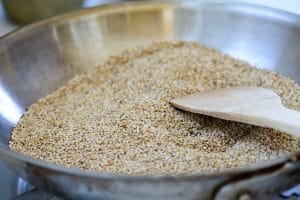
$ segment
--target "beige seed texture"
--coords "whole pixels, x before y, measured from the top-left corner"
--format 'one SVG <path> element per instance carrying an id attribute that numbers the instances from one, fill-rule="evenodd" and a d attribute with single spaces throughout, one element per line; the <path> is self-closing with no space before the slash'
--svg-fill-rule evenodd
<path id="1" fill-rule="evenodd" d="M 53 93 L 39 100 L 30 106 L 14 129 L 10 142 L 11 149 L 26 155 L 60 165 L 88 170 L 118 174 L 186 174 L 201 173 L 246 167 L 251 164 L 274 160 L 281 156 L 300 149 L 300 140 L 283 133 L 270 129 L 217 119 L 205 116 L 183 112 L 172 107 L 169 103 L 171 99 L 192 93 L 212 89 L 236 86 L 258 86 L 271 89 L 280 95 L 285 106 L 300 111 L 300 88 L 293 80 L 271 71 L 258 69 L 246 63 L 222 54 L 215 50 L 192 42 L 158 42 L 148 46 L 127 50 L 118 55 L 111 57 L 98 67 L 83 75 L 76 76 L 70 82 Z"/>

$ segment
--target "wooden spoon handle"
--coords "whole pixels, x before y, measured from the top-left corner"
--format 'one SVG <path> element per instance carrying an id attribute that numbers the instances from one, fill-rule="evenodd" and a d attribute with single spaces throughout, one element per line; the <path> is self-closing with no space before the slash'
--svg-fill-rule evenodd
<path id="1" fill-rule="evenodd" d="M 267 126 L 278 130 L 300 138 L 300 112 L 283 107 L 282 107 L 264 114 L 266 118 L 264 120 L 265 125 Z"/>

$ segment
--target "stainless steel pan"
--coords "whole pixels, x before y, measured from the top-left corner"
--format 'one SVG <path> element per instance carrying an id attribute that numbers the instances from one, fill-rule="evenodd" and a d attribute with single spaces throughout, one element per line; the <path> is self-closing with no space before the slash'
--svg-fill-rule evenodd
<path id="1" fill-rule="evenodd" d="M 187 176 L 125 176 L 86 172 L 75 169 L 70 169 L 33 159 L 9 150 L 8 145 L 11 130 L 28 106 L 39 98 L 49 93 L 68 81 L 71 77 L 99 64 L 107 56 L 126 48 L 147 43 L 153 40 L 191 40 L 200 42 L 258 66 L 281 72 L 300 82 L 300 17 L 292 14 L 263 7 L 246 4 L 228 3 L 210 3 L 195 1 L 184 1 L 173 3 L 132 3 L 106 6 L 80 11 L 51 19 L 22 28 L 0 39 L 0 159 L 12 170 L 38 188 L 69 199 L 97 199 L 128 200 L 141 199 L 188 200 L 197 199 L 201 200 L 214 199 L 222 200 L 231 199 L 261 199 L 265 193 L 271 193 L 280 191 L 300 181 L 300 153 L 294 153 L 275 162 L 235 171 L 211 174 L 202 174 Z"/>

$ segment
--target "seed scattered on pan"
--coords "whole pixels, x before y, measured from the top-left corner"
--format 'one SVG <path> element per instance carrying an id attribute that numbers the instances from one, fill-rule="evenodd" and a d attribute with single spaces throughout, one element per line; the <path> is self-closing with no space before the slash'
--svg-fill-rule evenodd
<path id="1" fill-rule="evenodd" d="M 299 150 L 300 140 L 283 133 L 268 129 L 187 113 L 175 109 L 168 103 L 171 99 L 191 93 L 211 89 L 233 86 L 260 86 L 272 89 L 280 95 L 285 105 L 290 108 L 300 110 L 300 88 L 291 80 L 277 73 L 254 68 L 246 63 L 236 60 L 217 51 L 195 43 L 185 42 L 158 42 L 146 47 L 128 50 L 119 55 L 110 58 L 104 63 L 87 74 L 74 77 L 70 82 L 53 93 L 39 100 L 30 107 L 13 131 L 9 146 L 14 150 L 30 156 L 60 165 L 96 171 L 122 174 L 183 174 L 216 171 L 244 167 L 250 164 L 273 160 L 290 152 Z"/>

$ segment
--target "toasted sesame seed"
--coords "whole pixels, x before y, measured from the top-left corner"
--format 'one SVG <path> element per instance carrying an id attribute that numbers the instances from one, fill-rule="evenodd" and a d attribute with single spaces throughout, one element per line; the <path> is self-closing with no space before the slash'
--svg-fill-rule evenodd
<path id="1" fill-rule="evenodd" d="M 158 42 L 148 46 L 127 50 L 118 55 L 111 57 L 98 67 L 85 74 L 74 77 L 70 82 L 51 94 L 39 100 L 30 106 L 14 129 L 11 137 L 10 144 L 11 149 L 26 155 L 60 165 L 88 170 L 119 174 L 183 174 L 200 173 L 245 167 L 252 164 L 273 160 L 288 153 L 299 150 L 300 140 L 283 133 L 270 129 L 217 119 L 201 115 L 192 114 L 175 109 L 169 104 L 170 100 L 190 93 L 219 88 L 234 86 L 258 86 L 271 89 L 281 96 L 284 105 L 295 110 L 300 110 L 300 88 L 294 81 L 275 72 L 255 68 L 244 62 L 234 59 L 215 50 L 195 43 L 187 42 Z"/>

